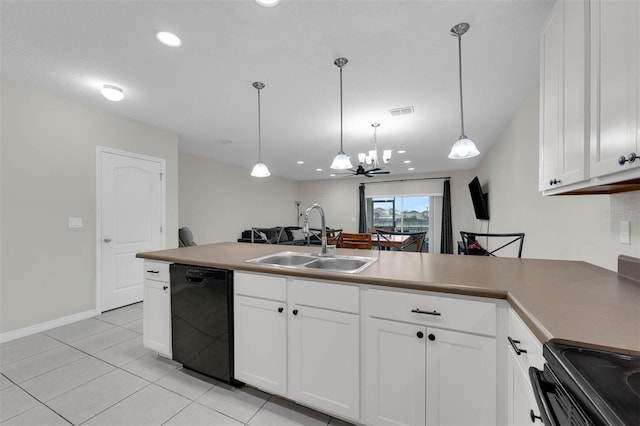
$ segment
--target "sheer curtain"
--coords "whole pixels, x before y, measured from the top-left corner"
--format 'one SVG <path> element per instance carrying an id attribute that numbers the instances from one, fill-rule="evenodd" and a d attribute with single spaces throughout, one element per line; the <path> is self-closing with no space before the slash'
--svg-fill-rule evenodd
<path id="1" fill-rule="evenodd" d="M 446 254 L 453 254 L 453 240 L 452 229 L 451 206 L 450 180 L 444 181 L 443 196 L 441 230 L 442 235 L 441 238 L 440 252 Z"/>

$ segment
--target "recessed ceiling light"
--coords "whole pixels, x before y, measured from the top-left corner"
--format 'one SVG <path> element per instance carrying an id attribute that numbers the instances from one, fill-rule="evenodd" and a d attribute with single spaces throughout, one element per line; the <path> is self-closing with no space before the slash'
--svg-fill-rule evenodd
<path id="1" fill-rule="evenodd" d="M 234 143 L 233 140 L 229 139 L 222 139 L 215 141 L 219 144 L 226 145 Z"/>
<path id="2" fill-rule="evenodd" d="M 406 153 L 406 150 L 398 150 L 397 152 L 398 154 L 402 154 Z"/>
<path id="3" fill-rule="evenodd" d="M 254 0 L 260 5 L 266 7 L 271 7 L 276 6 L 279 2 L 279 0 Z"/>
<path id="4" fill-rule="evenodd" d="M 403 162 L 404 164 L 408 164 L 411 163 L 411 160 L 404 160 Z"/>
<path id="5" fill-rule="evenodd" d="M 322 168 L 317 168 L 316 171 L 319 172 L 323 170 Z"/>
<path id="6" fill-rule="evenodd" d="M 296 164 L 304 164 L 304 161 L 300 160 L 296 162 L 298 163 Z"/>
<path id="7" fill-rule="evenodd" d="M 164 31 L 158 31 L 156 35 L 157 40 L 166 45 L 170 47 L 180 47 L 182 44 L 181 39 L 176 35 L 172 33 Z"/>
<path id="8" fill-rule="evenodd" d="M 115 102 L 120 101 L 124 99 L 124 95 L 123 90 L 119 87 L 112 85 L 104 84 L 101 90 L 102 95 L 107 99 Z"/>
<path id="9" fill-rule="evenodd" d="M 331 177 L 335 177 L 337 175 L 335 173 L 331 173 L 330 175 Z"/>
<path id="10" fill-rule="evenodd" d="M 408 167 L 408 171 L 413 171 L 416 169 L 414 167 L 410 167 L 409 169 Z"/>

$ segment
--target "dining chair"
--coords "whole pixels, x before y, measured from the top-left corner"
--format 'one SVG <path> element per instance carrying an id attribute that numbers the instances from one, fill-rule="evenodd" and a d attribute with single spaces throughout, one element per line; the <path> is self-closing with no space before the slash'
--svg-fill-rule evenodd
<path id="1" fill-rule="evenodd" d="M 367 233 L 348 233 L 342 232 L 337 245 L 341 248 L 364 249 L 372 249 L 372 238 L 371 234 Z"/>
<path id="2" fill-rule="evenodd" d="M 425 231 L 411 233 L 393 232 L 380 229 L 376 229 L 378 248 L 381 250 L 385 249 L 395 251 L 410 251 L 421 252 L 426 233 Z"/>
<path id="3" fill-rule="evenodd" d="M 517 257 L 521 258 L 525 233 L 505 233 L 495 234 L 460 231 L 465 255 L 472 255 L 489 256 L 498 257 L 494 254 L 498 251 L 503 249 L 512 244 L 517 243 Z M 486 237 L 488 242 L 488 238 L 500 238 L 501 243 L 505 239 L 509 239 L 509 241 L 497 248 L 490 251 L 479 244 L 476 237 Z"/>

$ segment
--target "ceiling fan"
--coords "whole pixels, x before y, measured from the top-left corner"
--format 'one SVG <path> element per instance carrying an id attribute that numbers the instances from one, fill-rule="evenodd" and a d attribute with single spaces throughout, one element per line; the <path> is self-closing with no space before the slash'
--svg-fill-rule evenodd
<path id="1" fill-rule="evenodd" d="M 375 175 L 385 174 L 389 174 L 389 171 L 384 171 L 379 168 L 374 168 L 367 171 L 362 165 L 358 165 L 357 169 L 351 169 L 346 173 L 335 173 L 338 174 L 343 174 L 353 176 L 361 176 L 372 177 Z"/>

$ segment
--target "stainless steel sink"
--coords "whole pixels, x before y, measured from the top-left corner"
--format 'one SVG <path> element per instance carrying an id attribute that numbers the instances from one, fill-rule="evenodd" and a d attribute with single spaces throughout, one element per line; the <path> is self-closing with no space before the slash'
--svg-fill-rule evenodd
<path id="1" fill-rule="evenodd" d="M 356 273 L 360 272 L 377 260 L 373 257 L 355 256 L 334 255 L 326 256 L 320 256 L 316 254 L 293 252 L 281 252 L 276 254 L 248 260 L 246 262 L 258 264 L 298 269 L 316 269 L 330 271 L 349 273 Z"/>
<path id="2" fill-rule="evenodd" d="M 340 271 L 351 272 L 359 272 L 361 268 L 368 266 L 371 262 L 367 259 L 371 259 L 375 260 L 375 258 L 360 259 L 350 258 L 339 258 L 320 258 L 306 265 L 305 267 L 309 268 Z"/>
<path id="3" fill-rule="evenodd" d="M 307 256 L 289 253 L 281 253 L 269 256 L 248 261 L 249 262 L 254 263 L 275 265 L 288 266 L 295 266 L 302 265 L 308 263 L 313 259 L 309 256 Z"/>

